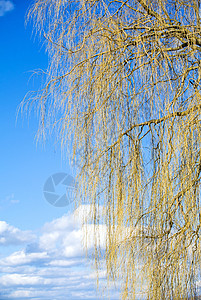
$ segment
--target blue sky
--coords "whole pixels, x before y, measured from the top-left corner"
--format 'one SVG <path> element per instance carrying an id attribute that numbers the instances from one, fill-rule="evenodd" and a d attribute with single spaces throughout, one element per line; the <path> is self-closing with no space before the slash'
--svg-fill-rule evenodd
<path id="1" fill-rule="evenodd" d="M 105 286 L 105 269 L 100 270 L 101 277 L 100 284 L 101 296 L 96 296 L 95 279 L 95 273 L 89 262 L 85 257 L 82 248 L 82 232 L 79 222 L 79 217 L 74 218 L 74 214 L 70 206 L 59 208 L 52 206 L 43 198 L 43 186 L 47 178 L 54 173 L 60 172 L 71 173 L 68 163 L 62 160 L 59 146 L 55 145 L 54 138 L 49 138 L 45 145 L 41 143 L 36 144 L 35 137 L 39 120 L 32 113 L 29 119 L 21 115 L 17 116 L 18 107 L 28 91 L 38 89 L 40 82 L 37 77 L 32 77 L 33 72 L 38 69 L 46 69 L 48 59 L 40 43 L 32 35 L 32 28 L 29 24 L 25 29 L 25 15 L 28 8 L 29 2 L 20 0 L 0 0 L 0 107 L 1 119 L 0 134 L 1 138 L 0 157 L 1 162 L 0 183 L 0 300 L 7 299 L 53 299 L 57 300 L 68 299 L 106 299 L 106 293 L 103 297 L 103 290 Z M 111 299 L 118 299 L 118 292 L 112 292 Z M 81 207 L 77 210 L 82 213 L 85 208 Z M 105 228 L 101 228 L 104 233 Z"/>

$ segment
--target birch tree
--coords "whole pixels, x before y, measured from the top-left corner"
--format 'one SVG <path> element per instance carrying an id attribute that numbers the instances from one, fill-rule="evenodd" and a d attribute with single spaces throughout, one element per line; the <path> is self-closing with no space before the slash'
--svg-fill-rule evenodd
<path id="1" fill-rule="evenodd" d="M 201 102 L 200 88 L 201 68 L 200 56 L 201 44 L 200 6 L 199 0 L 69 0 L 37 0 L 29 12 L 29 17 L 33 18 L 36 31 L 45 43 L 49 59 L 49 64 L 46 74 L 46 81 L 42 89 L 28 99 L 26 103 L 27 107 L 36 106 L 40 115 L 39 133 L 43 135 L 54 130 L 64 150 L 70 149 L 72 157 L 81 166 L 81 170 L 77 175 L 79 186 L 79 194 L 76 201 L 91 204 L 91 214 L 86 223 L 93 223 L 95 228 L 103 223 L 107 229 L 106 244 L 104 252 L 100 245 L 98 232 L 94 239 L 95 264 L 98 270 L 101 260 L 105 260 L 108 279 L 121 282 L 121 299 L 138 299 L 141 293 L 147 299 L 196 299 L 199 292 L 200 268 L 200 236 L 201 216 L 200 212 L 201 132 L 200 122 Z"/>

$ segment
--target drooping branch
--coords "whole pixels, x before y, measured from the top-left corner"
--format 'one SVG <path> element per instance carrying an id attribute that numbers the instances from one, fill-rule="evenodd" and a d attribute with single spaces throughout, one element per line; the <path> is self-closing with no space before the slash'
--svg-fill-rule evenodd
<path id="1" fill-rule="evenodd" d="M 195 275 L 190 265 L 198 272 L 198 255 L 200 247 L 200 150 L 201 146 L 200 115 L 201 110 L 200 87 L 201 73 L 200 64 L 201 54 L 200 22 L 198 2 L 193 0 L 151 0 L 101 1 L 97 0 L 69 1 L 54 1 L 38 0 L 34 12 L 46 39 L 50 62 L 46 85 L 37 99 L 43 126 L 54 124 L 57 129 L 56 136 L 60 138 L 62 146 L 68 145 L 77 158 L 81 171 L 77 176 L 79 187 L 79 199 L 87 199 L 92 209 L 88 220 L 90 224 L 104 224 L 107 232 L 106 246 L 104 254 L 109 279 L 119 278 L 122 283 L 122 299 L 136 299 L 136 288 L 146 286 L 147 290 L 144 296 L 150 299 L 186 299 L 194 297 Z M 94 240 L 96 262 L 101 261 L 103 252 L 97 238 Z M 198 250 L 192 253 L 194 242 Z M 141 277 L 139 282 L 137 274 Z"/>

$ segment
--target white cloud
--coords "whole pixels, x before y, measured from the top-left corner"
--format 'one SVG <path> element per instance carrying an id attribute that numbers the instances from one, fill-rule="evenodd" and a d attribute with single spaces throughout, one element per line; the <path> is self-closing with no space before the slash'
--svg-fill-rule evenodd
<path id="1" fill-rule="evenodd" d="M 82 264 L 85 261 L 81 260 L 80 261 L 76 260 L 71 260 L 73 259 L 69 260 L 62 259 L 56 260 L 58 259 L 54 260 L 53 260 L 48 263 L 49 266 L 60 267 L 67 267 L 75 265 L 79 264 L 78 263 Z"/>
<path id="2" fill-rule="evenodd" d="M 21 286 L 28 285 L 37 285 L 42 283 L 43 279 L 37 276 L 30 276 L 18 274 L 8 274 L 10 275 L 5 275 L 1 277 L 1 284 L 4 286 L 23 285 Z"/>
<path id="3" fill-rule="evenodd" d="M 0 245 L 12 245 L 26 243 L 34 240 L 36 236 L 29 231 L 23 231 L 8 224 L 4 221 L 0 221 Z"/>
<path id="4" fill-rule="evenodd" d="M 10 299 L 16 299 L 25 300 L 23 299 L 29 300 L 27 299 L 41 300 L 43 299 L 48 300 L 52 299 L 57 300 L 68 300 L 66 299 L 74 300 L 83 299 L 87 300 L 104 299 L 110 299 L 108 298 L 110 297 L 103 298 L 103 295 L 102 295 L 98 297 L 94 291 L 89 290 L 81 291 L 78 289 L 71 290 L 66 289 L 67 295 L 64 295 L 62 290 L 60 288 L 56 289 L 50 289 L 52 290 L 46 289 L 42 289 L 39 291 L 34 288 L 28 288 L 30 289 L 24 288 L 18 288 L 18 289 L 9 294 Z M 117 295 L 112 295 L 110 298 L 111 300 L 115 300 L 119 299 Z"/>
<path id="5" fill-rule="evenodd" d="M 15 252 L 8 256 L 0 259 L 0 295 L 3 294 L 5 298 L 25 300 L 31 299 L 46 300 L 52 299 L 59 300 L 74 300 L 83 299 L 88 300 L 103 299 L 108 299 L 108 297 L 103 295 L 103 289 L 105 289 L 106 283 L 104 270 L 100 271 L 100 285 L 101 297 L 96 292 L 96 275 L 94 271 L 91 267 L 90 261 L 86 259 L 83 249 L 84 229 L 82 230 L 80 225 L 81 223 L 79 218 L 82 217 L 84 212 L 89 211 L 89 208 L 83 206 L 78 209 L 75 215 L 70 213 L 45 224 L 40 233 L 38 239 L 29 240 L 25 248 Z M 10 232 L 10 237 L 16 231 L 18 237 L 23 235 L 24 233 L 2 221 L 0 224 L 0 236 L 6 232 Z M 89 224 L 89 232 L 88 247 L 91 248 L 93 247 L 92 239 L 94 234 L 94 227 Z M 95 229 L 100 231 L 101 241 L 103 248 L 105 244 L 105 227 L 102 225 Z M 110 299 L 118 299 L 118 293 L 113 292 Z"/>
<path id="6" fill-rule="evenodd" d="M 61 252 L 60 252 L 65 258 L 69 258 L 76 257 L 84 255 L 84 249 L 87 245 L 88 250 L 92 249 L 94 245 L 93 246 L 94 236 L 98 237 L 97 241 L 101 248 L 105 248 L 106 240 L 106 226 L 101 224 L 96 226 L 89 224 L 81 228 L 81 221 L 83 217 L 90 213 L 89 205 L 79 207 L 75 213 L 71 215 L 66 215 L 51 222 L 46 224 L 43 229 L 43 233 L 40 238 L 39 242 L 40 248 L 46 251 L 54 251 L 59 248 Z M 85 238 L 87 233 L 87 239 Z"/>
<path id="7" fill-rule="evenodd" d="M 47 253 L 45 252 L 33 253 L 29 253 L 27 254 L 24 250 L 20 250 L 22 251 L 15 252 L 9 256 L 2 260 L 1 259 L 0 265 L 5 266 L 13 266 L 27 264 L 40 261 L 48 258 L 49 257 Z"/>
<path id="8" fill-rule="evenodd" d="M 95 235 L 99 235 L 100 246 L 104 250 L 106 241 L 107 227 L 103 224 L 96 226 L 89 224 L 81 229 L 80 220 L 86 213 L 90 213 L 88 206 L 81 206 L 75 213 L 76 217 L 72 214 L 65 215 L 50 222 L 46 223 L 39 233 L 39 238 L 31 240 L 27 239 L 29 244 L 25 248 L 15 252 L 8 256 L 0 259 L 0 299 L 37 300 L 47 300 L 51 299 L 58 300 L 75 300 L 82 299 L 89 300 L 108 299 L 115 300 L 119 299 L 119 292 L 112 289 L 109 292 L 106 288 L 106 271 L 103 263 L 99 273 L 99 294 L 96 293 L 96 270 L 91 266 L 91 262 L 85 258 L 85 254 L 82 246 L 86 231 L 88 236 L 87 243 L 89 249 L 93 249 L 93 242 Z M 9 225 L 6 222 L 0 221 L 0 236 L 6 238 L 5 232 L 9 236 L 14 238 L 14 231 L 20 240 L 26 232 L 20 230 Z M 121 231 L 121 236 L 132 239 L 132 235 L 138 233 L 133 231 L 128 228 L 123 227 Z M 119 280 L 116 284 L 118 290 L 120 287 L 121 283 Z M 201 286 L 200 281 L 197 285 Z M 139 299 L 142 296 L 138 295 Z"/>
<path id="9" fill-rule="evenodd" d="M 78 256 L 83 255 L 82 245 L 81 243 L 82 237 L 82 233 L 75 221 L 73 215 L 65 215 L 47 224 L 46 223 L 43 229 L 43 233 L 39 240 L 39 244 L 40 248 L 46 251 L 58 251 L 59 248 L 60 253 L 66 257 L 74 257 Z"/>
<path id="10" fill-rule="evenodd" d="M 0 0 L 0 16 L 4 16 L 7 12 L 12 11 L 14 9 L 14 5 L 12 1 L 6 0 Z"/>

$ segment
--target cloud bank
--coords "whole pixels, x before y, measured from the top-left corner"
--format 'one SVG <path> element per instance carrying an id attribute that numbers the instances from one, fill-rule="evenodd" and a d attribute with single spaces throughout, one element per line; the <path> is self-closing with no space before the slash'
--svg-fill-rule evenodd
<path id="1" fill-rule="evenodd" d="M 87 300 L 108 299 L 115 300 L 119 299 L 119 293 L 113 289 L 109 291 L 106 290 L 106 275 L 104 267 L 100 271 L 99 293 L 96 292 L 96 272 L 91 265 L 90 261 L 86 259 L 82 244 L 84 234 L 79 224 L 75 219 L 73 214 L 68 214 L 45 224 L 36 238 L 31 232 L 22 231 L 2 221 L 0 223 L 0 236 L 8 232 L 8 238 L 4 245 L 8 245 L 14 236 L 13 233 L 16 232 L 16 241 L 26 241 L 26 245 L 20 250 L 14 252 L 0 260 L 0 299 L 18 299 L 22 300 L 26 299 L 43 300 L 47 300 L 51 299 L 58 300 L 74 300 L 83 299 Z M 100 227 L 101 244 L 104 249 L 104 227 Z M 83 207 L 80 207 L 78 213 L 83 214 Z M 89 248 L 94 246 L 90 241 Z M 94 231 L 91 229 L 92 235 Z"/>
<path id="2" fill-rule="evenodd" d="M 29 231 L 22 231 L 8 224 L 4 221 L 0 221 L 0 245 L 4 245 L 4 246 L 20 244 L 27 243 L 32 241 L 35 239 L 35 235 Z"/>
<path id="3" fill-rule="evenodd" d="M 13 10 L 14 9 L 14 5 L 12 1 L 6 0 L 0 0 L 0 17 L 3 16 L 8 12 Z"/>

